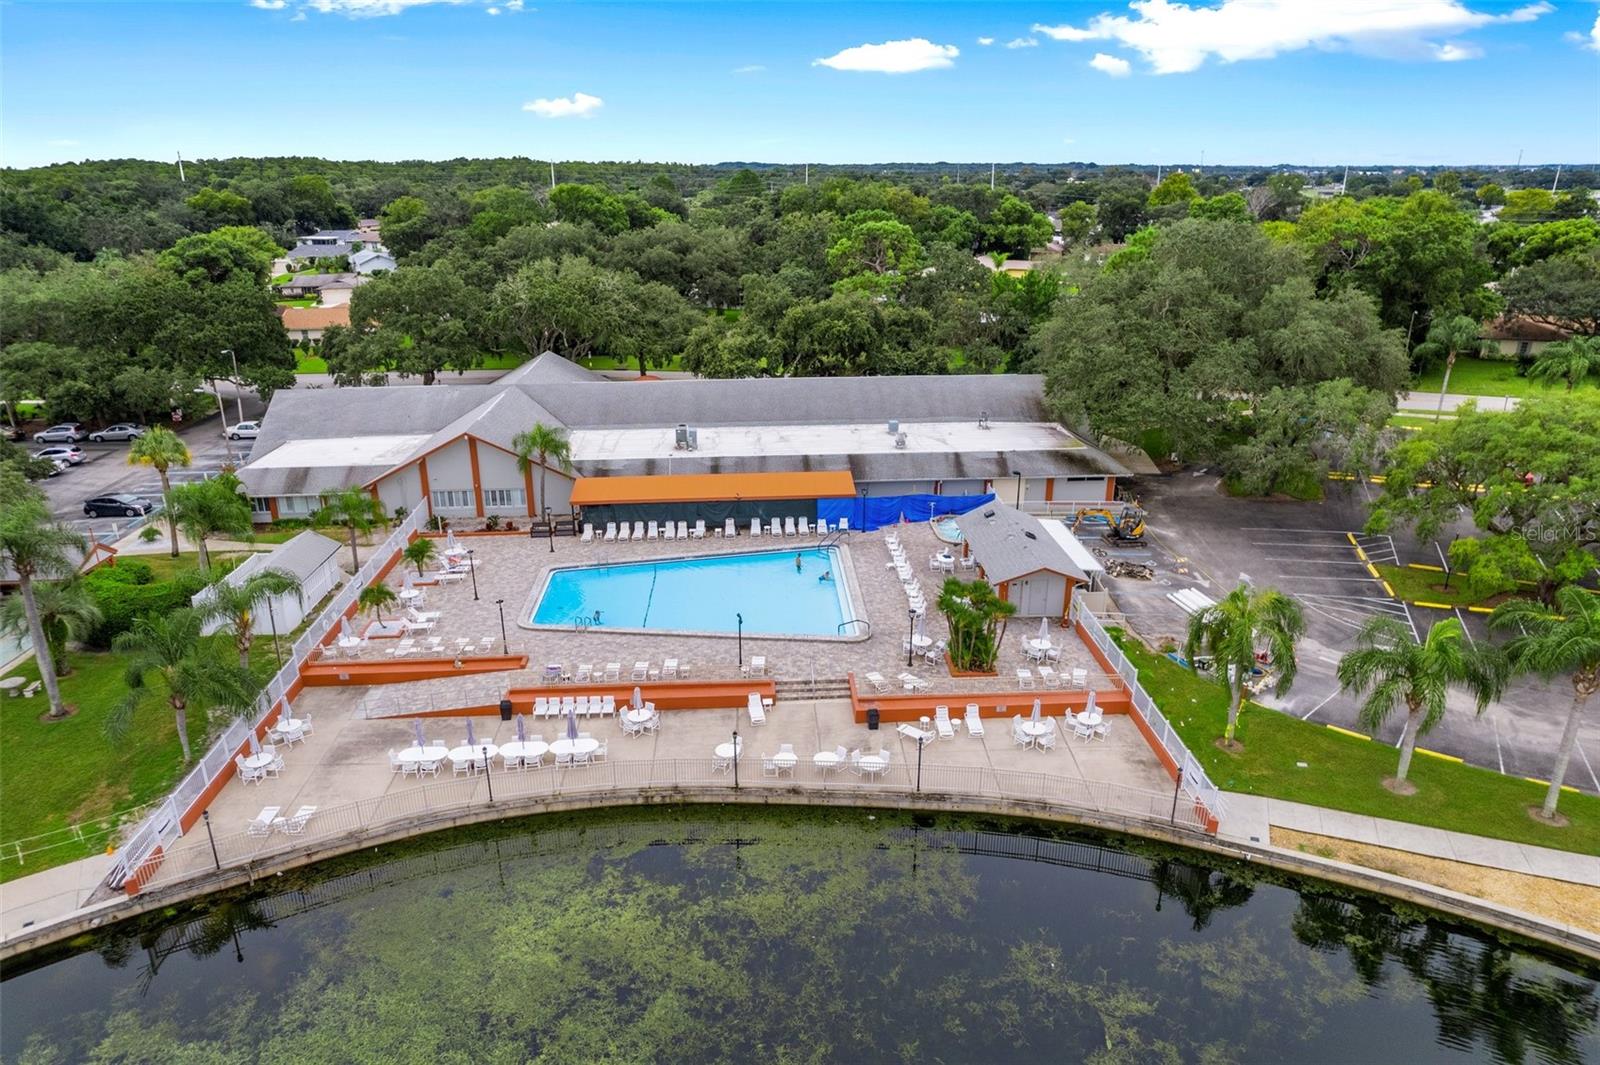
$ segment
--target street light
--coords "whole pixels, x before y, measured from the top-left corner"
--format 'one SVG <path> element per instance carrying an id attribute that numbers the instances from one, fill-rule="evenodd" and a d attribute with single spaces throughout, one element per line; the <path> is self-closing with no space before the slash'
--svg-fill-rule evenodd
<path id="1" fill-rule="evenodd" d="M 913 655 L 915 650 L 915 625 L 916 613 L 914 609 L 908 609 L 908 631 L 907 650 L 908 656 L 906 664 L 908 668 L 912 666 Z"/>
<path id="2" fill-rule="evenodd" d="M 733 746 L 733 760 L 732 758 L 734 781 L 734 788 L 737 790 L 739 786 L 739 769 L 740 747 L 739 734 L 736 725 L 732 732 Z"/>
<path id="3" fill-rule="evenodd" d="M 736 613 L 736 626 L 738 653 L 738 663 L 742 671 L 742 613 Z"/>
<path id="4" fill-rule="evenodd" d="M 236 393 L 237 415 L 239 421 L 243 421 L 244 417 L 242 405 L 242 384 L 235 354 L 232 349 L 223 349 L 222 353 L 228 355 L 232 363 Z"/>
<path id="5" fill-rule="evenodd" d="M 474 554 L 474 550 L 470 548 L 466 551 L 469 562 L 469 570 L 471 574 L 474 601 L 479 601 L 479 593 L 476 581 Z"/>
<path id="6" fill-rule="evenodd" d="M 218 405 L 219 417 L 222 427 L 222 434 L 229 460 L 229 466 L 237 466 L 226 422 L 225 407 L 215 378 L 210 378 L 215 398 Z"/>
<path id="7" fill-rule="evenodd" d="M 502 654 L 509 654 L 507 633 L 503 608 L 504 598 L 495 600 L 499 613 L 500 625 L 502 632 Z"/>

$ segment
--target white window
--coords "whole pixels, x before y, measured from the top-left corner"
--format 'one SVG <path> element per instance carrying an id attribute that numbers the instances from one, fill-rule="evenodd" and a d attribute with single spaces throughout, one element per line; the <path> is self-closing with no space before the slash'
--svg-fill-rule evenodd
<path id="1" fill-rule="evenodd" d="M 436 509 L 470 509 L 474 506 L 472 490 L 435 490 L 431 492 L 432 506 Z"/>
<path id="2" fill-rule="evenodd" d="M 252 513 L 261 514 L 271 513 L 271 503 L 269 498 L 265 497 L 249 497 L 249 503 Z"/>
<path id="3" fill-rule="evenodd" d="M 321 509 L 321 501 L 319 496 L 298 495 L 279 497 L 279 517 L 300 516 L 308 516 Z"/>
<path id="4" fill-rule="evenodd" d="M 522 488 L 515 489 L 484 489 L 485 509 L 506 510 L 512 509 L 521 510 L 525 508 L 525 493 Z"/>

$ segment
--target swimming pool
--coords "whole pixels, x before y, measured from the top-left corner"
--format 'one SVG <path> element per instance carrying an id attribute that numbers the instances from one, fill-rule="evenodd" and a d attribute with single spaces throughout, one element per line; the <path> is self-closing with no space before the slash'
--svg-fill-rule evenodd
<path id="1" fill-rule="evenodd" d="M 963 539 L 963 535 L 955 519 L 950 517 L 933 519 L 932 525 L 935 535 L 945 543 L 954 544 L 960 544 Z"/>
<path id="2" fill-rule="evenodd" d="M 738 627 L 736 616 L 742 614 L 744 634 L 841 637 L 841 623 L 860 615 L 851 609 L 843 580 L 843 559 L 837 547 L 768 551 L 553 570 L 529 618 L 533 625 L 593 624 L 601 628 L 734 634 Z M 836 579 L 819 580 L 826 571 Z"/>

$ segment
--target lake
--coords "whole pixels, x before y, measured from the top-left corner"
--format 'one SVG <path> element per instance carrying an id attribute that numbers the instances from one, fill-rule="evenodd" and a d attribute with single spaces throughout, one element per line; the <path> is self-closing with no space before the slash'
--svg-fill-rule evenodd
<path id="1" fill-rule="evenodd" d="M 17 1062 L 926 1062 L 1600 1062 L 1598 974 L 1447 921 L 1303 881 L 1255 879 L 1259 873 L 1170 848 L 1024 822 L 919 816 L 888 811 L 692 807 L 614 811 L 523 820 L 433 836 L 269 880 L 259 892 L 218 897 L 9 968 L 0 990 L 0 1057 Z"/>

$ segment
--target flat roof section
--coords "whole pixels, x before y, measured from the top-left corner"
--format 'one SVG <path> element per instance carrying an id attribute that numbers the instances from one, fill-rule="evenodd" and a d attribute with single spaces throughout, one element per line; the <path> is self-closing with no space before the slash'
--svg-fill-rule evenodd
<path id="1" fill-rule="evenodd" d="M 911 453 L 1021 452 L 1080 449 L 1087 445 L 1055 423 L 996 422 L 984 430 L 971 420 L 959 422 L 928 422 L 900 423 L 899 429 L 906 436 L 905 447 L 896 447 L 896 437 L 888 432 L 886 422 L 843 424 L 782 424 L 696 427 L 698 447 L 684 457 L 701 458 L 813 455 L 845 455 Z M 658 427 L 611 429 L 579 429 L 570 433 L 572 457 L 575 462 L 662 458 L 675 453 L 675 427 Z M 782 410 L 765 412 L 775 419 L 783 417 Z"/>
<path id="2" fill-rule="evenodd" d="M 683 503 L 738 500 L 752 501 L 852 497 L 855 493 L 854 480 L 848 471 L 736 474 L 695 474 L 656 476 L 591 477 L 577 479 L 570 500 L 573 506 L 654 503 Z"/>
<path id="3" fill-rule="evenodd" d="M 288 440 L 260 458 L 253 457 L 249 467 L 256 469 L 293 467 L 347 467 L 393 465 L 406 461 L 430 438 L 429 434 L 399 434 Z"/>

